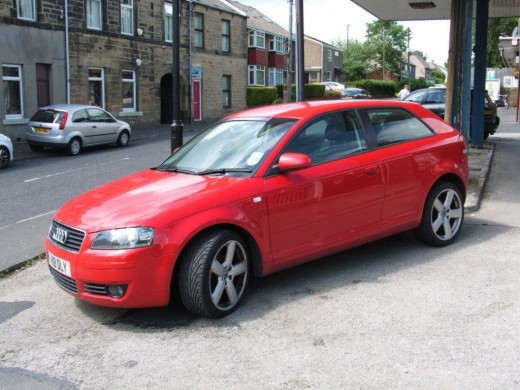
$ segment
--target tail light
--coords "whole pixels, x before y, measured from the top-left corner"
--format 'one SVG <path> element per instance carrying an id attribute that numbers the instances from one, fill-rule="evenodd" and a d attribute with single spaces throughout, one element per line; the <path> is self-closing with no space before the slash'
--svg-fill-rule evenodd
<path id="1" fill-rule="evenodd" d="M 67 121 L 68 115 L 68 113 L 66 112 L 64 112 L 61 117 L 59 124 L 59 129 L 62 130 L 64 129 Z"/>

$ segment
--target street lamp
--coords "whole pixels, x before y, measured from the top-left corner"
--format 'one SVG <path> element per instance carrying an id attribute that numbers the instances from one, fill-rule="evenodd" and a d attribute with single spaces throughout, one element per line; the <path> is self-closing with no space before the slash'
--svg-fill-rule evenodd
<path id="1" fill-rule="evenodd" d="M 174 0 L 172 3 L 172 61 L 172 91 L 173 97 L 172 102 L 173 109 L 172 113 L 171 136 L 171 150 L 172 152 L 183 144 L 183 125 L 181 120 L 180 99 L 180 25 L 179 0 Z"/>

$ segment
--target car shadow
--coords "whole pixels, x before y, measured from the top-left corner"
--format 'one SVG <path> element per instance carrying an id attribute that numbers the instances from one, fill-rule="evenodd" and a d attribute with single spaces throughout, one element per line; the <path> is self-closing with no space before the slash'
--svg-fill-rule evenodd
<path id="1" fill-rule="evenodd" d="M 317 298 L 321 301 L 329 299 L 336 289 L 355 289 L 362 284 L 387 283 L 387 276 L 434 261 L 447 255 L 468 253 L 477 244 L 504 233 L 513 227 L 495 226 L 490 230 L 484 221 L 478 221 L 464 226 L 457 241 L 450 246 L 438 248 L 427 246 L 417 241 L 411 232 L 402 233 L 326 257 L 258 279 L 252 279 L 241 306 L 232 314 L 221 319 L 213 319 L 201 318 L 188 312 L 178 302 L 162 308 L 127 310 L 103 308 L 76 300 L 77 307 L 94 320 L 106 326 L 133 332 L 161 332 L 183 327 L 198 328 L 233 328 L 266 316 L 300 300 Z"/>

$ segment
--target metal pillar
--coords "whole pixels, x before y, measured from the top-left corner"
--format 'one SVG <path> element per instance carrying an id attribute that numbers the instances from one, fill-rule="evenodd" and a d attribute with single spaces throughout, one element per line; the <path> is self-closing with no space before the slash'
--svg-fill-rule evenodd
<path id="1" fill-rule="evenodd" d="M 454 119 L 458 118 L 458 101 L 457 96 L 454 91 L 458 91 L 458 58 L 459 54 L 458 49 L 458 38 L 460 30 L 460 0 L 452 0 L 451 8 L 450 39 L 449 47 L 448 68 L 447 90 L 445 106 L 446 107 L 445 114 L 445 121 L 453 126 L 454 126 L 456 121 Z"/>
<path id="2" fill-rule="evenodd" d="M 303 0 L 296 0 L 296 28 L 297 32 L 296 37 L 296 52 L 297 56 L 296 61 L 296 102 L 304 102 L 304 30 L 303 23 L 304 19 L 303 14 Z"/>
<path id="3" fill-rule="evenodd" d="M 289 0 L 289 26 L 288 49 L 288 63 L 287 82 L 286 80 L 287 86 L 287 102 L 291 102 L 292 98 L 292 82 L 293 60 L 293 4 L 293 0 Z"/>
<path id="4" fill-rule="evenodd" d="M 172 152 L 183 144 L 183 125 L 181 120 L 180 99 L 180 19 L 179 4 L 180 0 L 174 0 L 172 4 L 172 58 L 173 62 L 172 67 L 172 82 L 173 104 L 173 115 L 171 127 L 171 150 Z"/>
<path id="5" fill-rule="evenodd" d="M 485 91 L 487 42 L 488 23 L 489 5 L 488 1 L 478 1 L 476 11 L 475 54 L 474 86 L 472 104 L 472 119 L 471 134 L 472 136 L 471 143 L 478 148 L 482 148 L 484 139 L 484 113 L 485 99 L 484 95 Z"/>
<path id="6" fill-rule="evenodd" d="M 460 129 L 466 140 L 469 142 L 471 117 L 470 116 L 471 94 L 471 77 L 472 31 L 473 0 L 464 0 L 463 18 L 464 22 L 464 34 L 462 42 L 463 46 L 460 51 L 463 53 L 462 60 L 462 99 L 460 103 L 461 109 Z"/>

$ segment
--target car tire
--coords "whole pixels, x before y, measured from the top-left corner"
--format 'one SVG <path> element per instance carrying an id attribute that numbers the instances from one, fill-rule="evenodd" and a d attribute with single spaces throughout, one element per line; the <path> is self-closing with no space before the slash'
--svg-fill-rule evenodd
<path id="1" fill-rule="evenodd" d="M 71 156 L 75 156 L 79 154 L 81 152 L 82 146 L 81 140 L 79 138 L 75 137 L 76 138 L 71 139 L 67 146 L 66 150 L 67 154 Z"/>
<path id="2" fill-rule="evenodd" d="M 420 225 L 414 231 L 415 236 L 421 241 L 429 245 L 440 247 L 445 246 L 453 242 L 459 234 L 461 229 L 464 217 L 464 210 L 463 197 L 460 189 L 453 183 L 443 181 L 436 184 L 431 190 L 426 201 Z"/>
<path id="3" fill-rule="evenodd" d="M 9 149 L 3 146 L 0 146 L 0 169 L 3 169 L 7 167 L 10 161 L 10 154 Z"/>
<path id="4" fill-rule="evenodd" d="M 233 312 L 239 305 L 244 295 L 249 277 L 249 256 L 245 242 L 240 235 L 231 230 L 220 230 L 206 233 L 195 239 L 185 250 L 180 260 L 179 277 L 179 293 L 184 306 L 191 312 L 205 317 L 218 318 L 225 316 Z"/>
<path id="5" fill-rule="evenodd" d="M 124 130 L 123 130 L 118 137 L 116 144 L 120 147 L 125 147 L 129 144 L 130 140 L 130 135 L 128 131 Z"/>
<path id="6" fill-rule="evenodd" d="M 34 152 L 38 152 L 42 151 L 44 147 L 43 146 L 35 145 L 30 144 L 29 146 L 30 150 Z"/>

